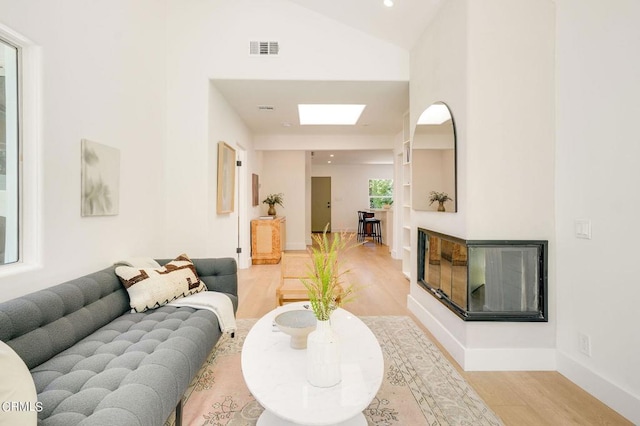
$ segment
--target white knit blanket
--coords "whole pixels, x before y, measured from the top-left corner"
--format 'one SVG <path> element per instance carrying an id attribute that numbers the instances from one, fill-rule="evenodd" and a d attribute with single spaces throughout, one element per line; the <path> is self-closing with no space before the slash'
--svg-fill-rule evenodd
<path id="1" fill-rule="evenodd" d="M 217 316 L 221 332 L 233 333 L 237 330 L 232 301 L 226 294 L 213 291 L 204 291 L 188 296 L 179 298 L 168 303 L 167 306 L 191 307 L 197 309 L 206 309 L 211 311 Z"/>
<path id="2" fill-rule="evenodd" d="M 119 266 L 126 266 L 138 268 L 159 268 L 162 266 L 156 262 L 153 258 L 145 257 L 132 257 L 124 259 L 115 262 L 114 265 Z"/>

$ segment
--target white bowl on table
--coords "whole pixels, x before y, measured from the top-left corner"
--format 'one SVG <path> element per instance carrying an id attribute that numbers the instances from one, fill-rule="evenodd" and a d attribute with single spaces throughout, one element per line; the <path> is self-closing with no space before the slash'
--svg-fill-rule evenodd
<path id="1" fill-rule="evenodd" d="M 290 346 L 294 349 L 306 349 L 307 345 L 307 338 L 308 334 L 315 330 L 317 322 L 314 312 L 310 310 L 301 310 L 297 309 L 284 312 L 277 315 L 274 320 L 277 327 L 284 333 L 291 336 Z"/>

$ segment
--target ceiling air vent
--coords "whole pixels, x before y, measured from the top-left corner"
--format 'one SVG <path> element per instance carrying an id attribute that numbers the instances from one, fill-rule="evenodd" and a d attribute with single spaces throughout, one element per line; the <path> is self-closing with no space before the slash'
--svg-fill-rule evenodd
<path id="1" fill-rule="evenodd" d="M 279 43 L 276 41 L 250 41 L 250 55 L 267 56 L 274 56 L 278 55 L 279 51 Z"/>

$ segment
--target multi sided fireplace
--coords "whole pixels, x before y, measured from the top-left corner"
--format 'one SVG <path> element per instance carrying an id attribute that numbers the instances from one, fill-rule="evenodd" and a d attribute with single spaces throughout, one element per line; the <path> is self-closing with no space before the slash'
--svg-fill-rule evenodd
<path id="1" fill-rule="evenodd" d="M 548 321 L 547 292 L 547 258 L 548 242 L 540 240 L 465 240 L 418 227 L 418 284 L 464 320 L 481 321 Z"/>

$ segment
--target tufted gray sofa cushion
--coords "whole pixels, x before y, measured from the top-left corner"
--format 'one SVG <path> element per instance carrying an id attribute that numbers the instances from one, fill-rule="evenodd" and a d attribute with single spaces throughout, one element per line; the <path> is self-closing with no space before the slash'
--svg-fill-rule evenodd
<path id="1" fill-rule="evenodd" d="M 131 313 L 121 316 L 66 350 L 32 370 L 39 401 L 43 404 L 44 409 L 39 415 L 42 425 L 57 425 L 94 424 L 159 425 L 170 415 L 190 381 L 194 377 L 221 333 L 215 315 L 210 311 L 188 308 L 163 307 L 142 313 Z"/>
<path id="2" fill-rule="evenodd" d="M 163 307 L 142 313 L 130 313 L 127 294 L 111 267 L 101 271 L 0 304 L 0 338 L 17 352 L 30 368 L 43 409 L 38 415 L 40 425 L 161 425 L 171 413 L 192 379 L 221 335 L 216 317 L 212 312 L 183 307 Z M 208 289 L 228 293 L 237 309 L 237 282 L 236 265 L 234 259 L 193 259 L 197 272 L 207 285 Z"/>

